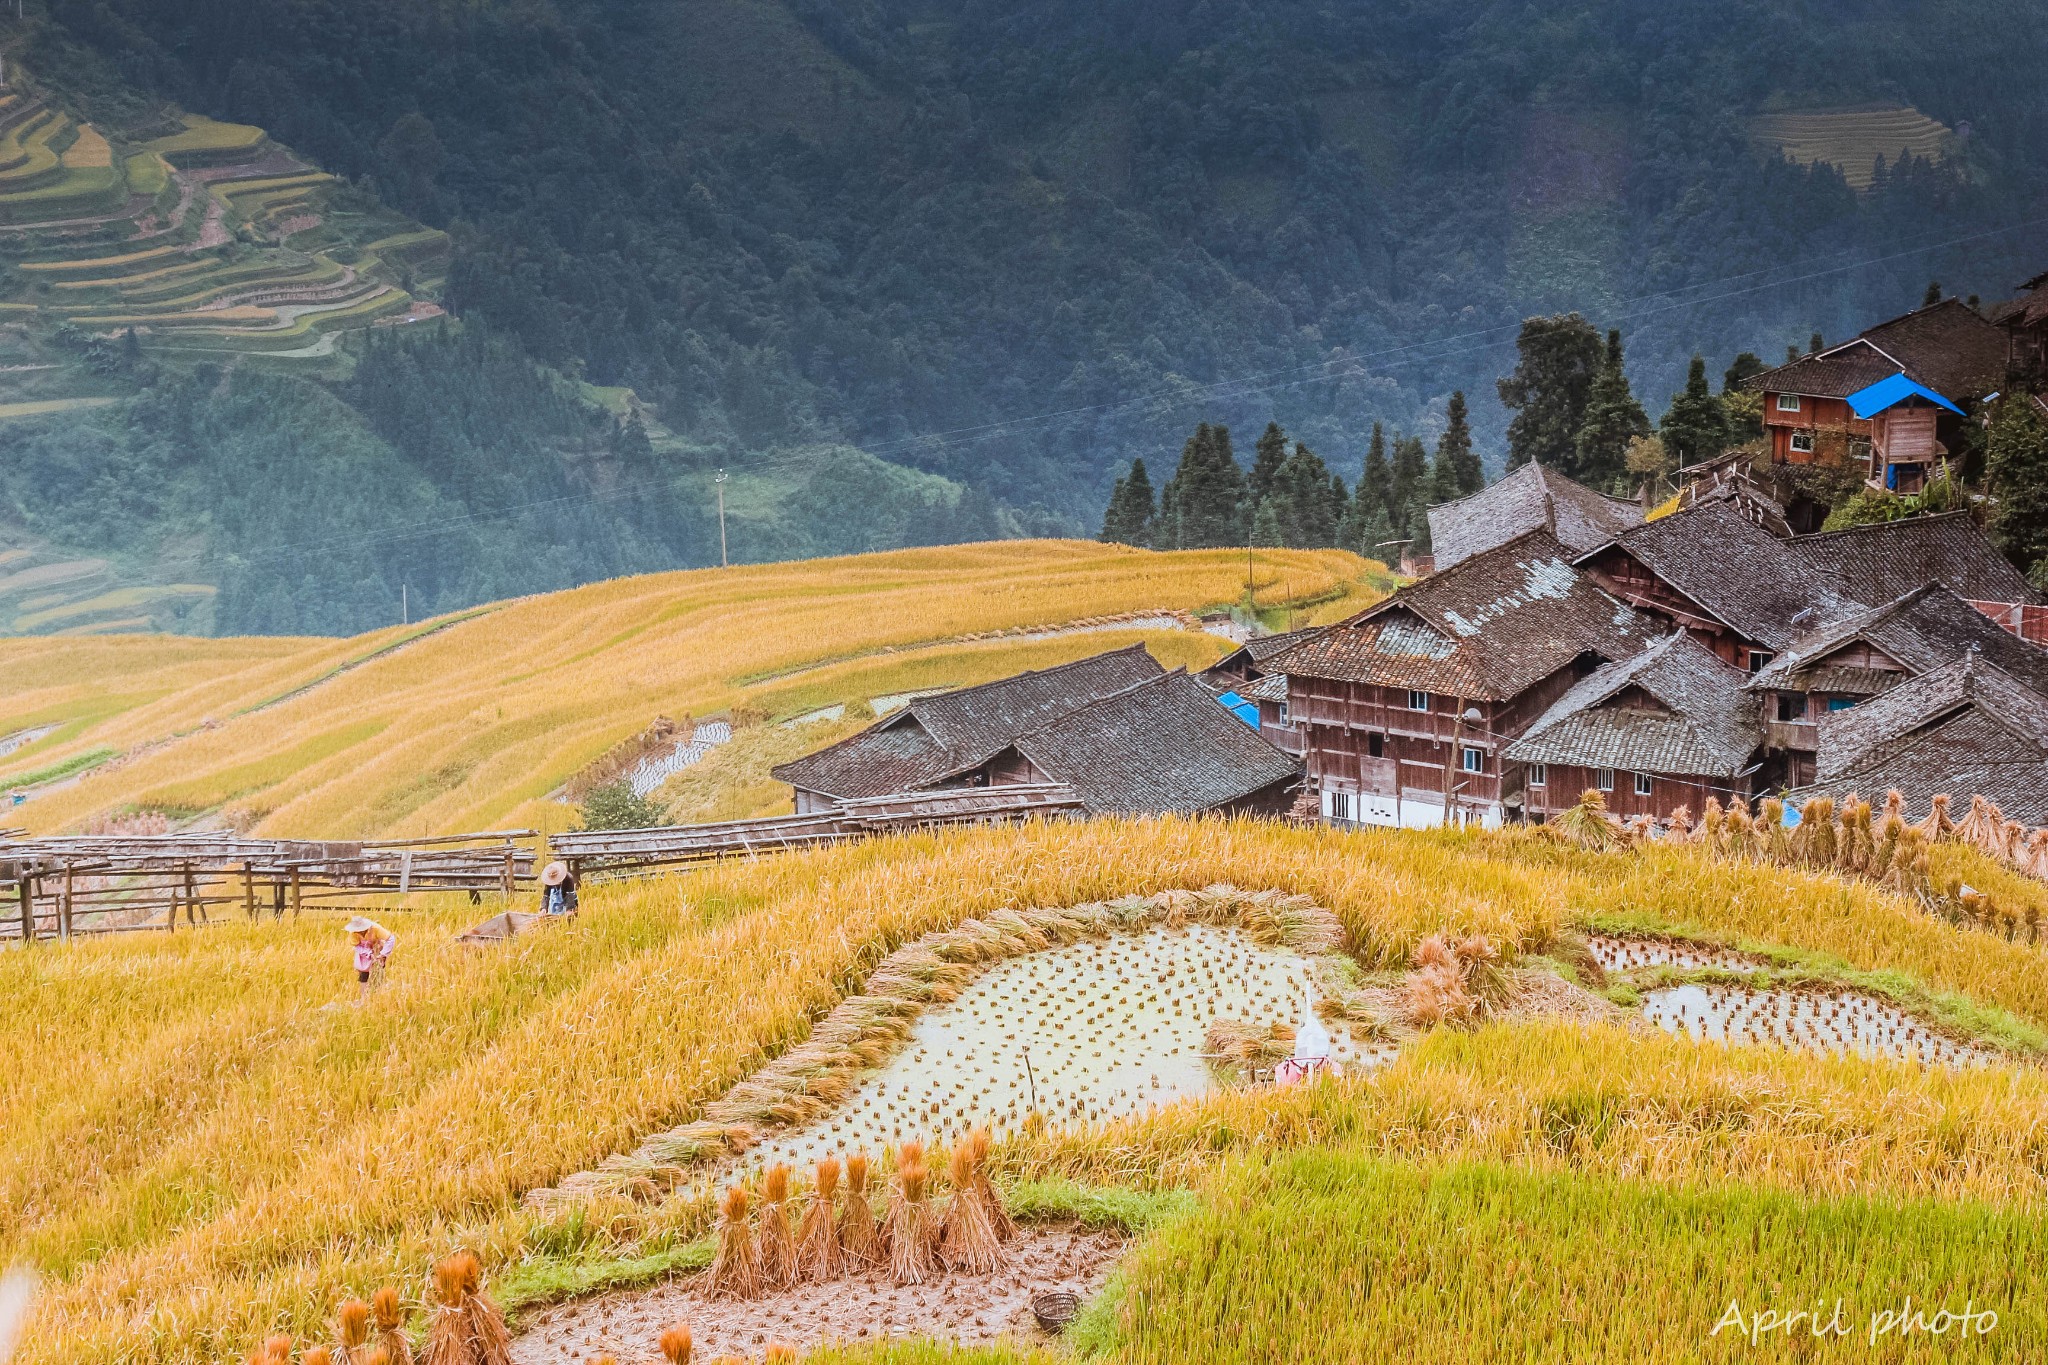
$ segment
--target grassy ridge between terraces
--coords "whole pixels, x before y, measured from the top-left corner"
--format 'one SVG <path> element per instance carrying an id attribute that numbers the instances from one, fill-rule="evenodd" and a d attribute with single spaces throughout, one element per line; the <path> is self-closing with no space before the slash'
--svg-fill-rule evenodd
<path id="1" fill-rule="evenodd" d="M 26 1256 L 53 1278 L 28 1360 L 194 1362 L 234 1357 L 265 1330 L 316 1331 L 339 1297 L 389 1279 L 414 1286 L 432 1258 L 458 1243 L 475 1246 L 496 1272 L 547 1257 L 653 1256 L 706 1229 L 701 1197 L 542 1217 L 516 1200 L 680 1120 L 796 1039 L 896 944 L 1004 905 L 1060 904 L 1220 882 L 1307 893 L 1339 913 L 1367 965 L 1398 959 L 1423 935 L 1448 927 L 1537 947 L 1571 919 L 1625 899 L 1636 914 L 1838 956 L 1859 970 L 1890 971 L 2035 1024 L 2048 1024 L 2048 952 L 1928 921 L 1913 907 L 1859 887 L 1847 892 L 1869 933 L 1843 936 L 1838 884 L 1674 851 L 1578 854 L 1529 835 L 1344 833 L 1208 821 L 1160 820 L 966 831 L 884 840 L 590 890 L 582 918 L 483 952 L 451 943 L 474 909 L 426 907 L 396 920 L 402 948 L 391 982 L 365 1009 L 335 1008 L 351 987 L 340 928 L 326 917 L 0 955 L 0 1049 L 31 1062 L 0 1074 L 0 1257 Z M 1816 1196 L 1971 1197 L 2037 1211 L 2048 1194 L 2048 1079 L 2032 1068 L 1948 1074 L 1888 1063 L 1709 1048 L 1607 1028 L 1497 1025 L 1477 1034 L 1437 1033 L 1372 1080 L 1265 1096 L 1227 1095 L 1084 1135 L 1051 1135 L 1000 1154 L 1009 1173 L 1138 1186 L 1199 1183 L 1231 1155 L 1332 1143 L 1406 1159 L 1469 1159 L 1665 1182 L 1736 1179 Z"/>
<path id="2" fill-rule="evenodd" d="M 133 756 L 11 810 L 9 819 L 48 832 L 76 829 L 98 816 L 146 807 L 181 815 L 217 810 L 259 833 L 316 837 L 426 834 L 525 825 L 561 829 L 570 813 L 546 796 L 587 763 L 662 715 L 704 715 L 756 699 L 792 705 L 839 673 L 881 693 L 916 684 L 977 682 L 1015 670 L 1005 649 L 961 637 L 1055 627 L 1098 616 L 1201 608 L 1238 599 L 1245 588 L 1244 556 L 1224 550 L 1158 554 L 1084 542 L 1006 542 L 741 568 L 646 575 L 511 602 L 430 630 L 393 628 L 354 640 L 298 643 L 0 640 L 0 735 L 54 721 L 65 728 L 0 759 L 0 782 L 95 747 Z M 1342 551 L 1261 551 L 1254 576 L 1261 603 L 1359 599 L 1372 564 Z M 1073 634 L 1039 644 L 1012 641 L 1035 667 L 1142 640 L 1158 641 L 1168 662 L 1203 664 L 1226 648 L 1221 640 L 1175 629 L 1138 635 Z M 942 666 L 917 668 L 920 650 L 956 655 Z M 203 671 L 183 681 L 170 661 Z"/>

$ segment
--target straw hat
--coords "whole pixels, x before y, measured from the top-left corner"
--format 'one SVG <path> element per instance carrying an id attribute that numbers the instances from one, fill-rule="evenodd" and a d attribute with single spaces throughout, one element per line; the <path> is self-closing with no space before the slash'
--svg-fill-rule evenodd
<path id="1" fill-rule="evenodd" d="M 374 921 L 362 916 L 356 916 L 349 920 L 345 927 L 345 931 L 351 933 L 359 933 L 368 931 L 377 927 Z"/>
<path id="2" fill-rule="evenodd" d="M 557 860 L 546 865 L 539 876 L 543 885 L 551 887 L 560 885 L 567 880 L 569 873 L 568 865 L 564 861 Z"/>

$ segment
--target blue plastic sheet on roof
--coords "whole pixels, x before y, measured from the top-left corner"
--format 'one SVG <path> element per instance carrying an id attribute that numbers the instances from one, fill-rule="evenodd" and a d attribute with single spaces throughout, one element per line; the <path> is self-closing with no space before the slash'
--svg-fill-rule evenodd
<path id="1" fill-rule="evenodd" d="M 1857 418 L 1866 419 L 1911 397 L 1922 397 L 1961 416 L 1964 411 L 1947 398 L 1899 373 L 1871 385 L 1848 396 L 1847 400 Z"/>
<path id="2" fill-rule="evenodd" d="M 1233 690 L 1219 694 L 1217 700 L 1253 729 L 1257 730 L 1262 728 L 1257 703 L 1242 697 Z"/>

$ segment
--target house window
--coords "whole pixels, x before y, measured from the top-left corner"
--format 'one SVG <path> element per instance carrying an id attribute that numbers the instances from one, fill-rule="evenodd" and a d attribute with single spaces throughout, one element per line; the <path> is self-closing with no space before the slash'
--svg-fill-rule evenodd
<path id="1" fill-rule="evenodd" d="M 1814 433 L 1807 431 L 1795 431 L 1789 435 L 1789 449 L 1794 452 L 1811 454 L 1815 447 Z"/>
<path id="2" fill-rule="evenodd" d="M 1755 674 L 1759 672 L 1774 659 L 1773 652 L 1757 649 L 1749 649 L 1748 654 L 1748 669 L 1750 673 Z"/>
<path id="3" fill-rule="evenodd" d="M 1483 773 L 1485 769 L 1485 755 L 1484 750 L 1468 746 L 1463 748 L 1461 756 L 1463 771 L 1470 773 Z"/>
<path id="4" fill-rule="evenodd" d="M 1806 714 L 1806 699 L 1804 694 L 1780 692 L 1778 696 L 1777 719 L 1781 722 L 1787 722 L 1803 720 Z"/>
<path id="5" fill-rule="evenodd" d="M 1547 786 L 1547 766 L 1541 763 L 1527 765 L 1527 786 L 1540 788 Z"/>
<path id="6" fill-rule="evenodd" d="M 1640 797 L 1649 797 L 1652 793 L 1652 778 L 1650 774 L 1638 772 L 1634 776 L 1634 790 L 1636 795 Z"/>
<path id="7" fill-rule="evenodd" d="M 1781 393 L 1776 396 L 1776 407 L 1779 412 L 1798 412 L 1801 407 L 1801 400 L 1799 395 L 1795 394 Z"/>
<path id="8" fill-rule="evenodd" d="M 1276 726 L 1285 727 L 1290 723 L 1288 702 L 1281 700 L 1277 705 Z"/>
<path id="9" fill-rule="evenodd" d="M 1827 711 L 1831 713 L 1849 709 L 1856 705 L 1856 698 L 1836 696 L 1828 698 L 1826 706 Z"/>
<path id="10" fill-rule="evenodd" d="M 1407 694 L 1407 706 L 1410 711 L 1425 712 L 1429 711 L 1429 694 L 1424 691 L 1409 690 Z"/>
<path id="11" fill-rule="evenodd" d="M 1367 735 L 1367 750 L 1370 757 L 1377 759 L 1384 756 L 1384 737 L 1383 733 L 1373 732 Z"/>
<path id="12" fill-rule="evenodd" d="M 1332 817 L 1340 821 L 1349 822 L 1354 819 L 1353 794 L 1345 792 L 1336 792 L 1331 794 Z"/>
<path id="13" fill-rule="evenodd" d="M 1614 769 L 1602 767 L 1596 770 L 1596 788 L 1604 793 L 1611 793 L 1614 789 Z"/>

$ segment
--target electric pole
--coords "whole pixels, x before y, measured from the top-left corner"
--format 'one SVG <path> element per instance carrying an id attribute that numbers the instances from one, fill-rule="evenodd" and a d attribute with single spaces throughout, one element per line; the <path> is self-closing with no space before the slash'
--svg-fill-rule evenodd
<path id="1" fill-rule="evenodd" d="M 729 567 L 723 487 L 728 477 L 724 469 L 718 469 L 715 474 L 714 483 L 717 494 L 721 549 L 721 567 Z"/>
<path id="2" fill-rule="evenodd" d="M 402 583 L 401 587 L 402 625 L 409 625 L 409 585 Z"/>

